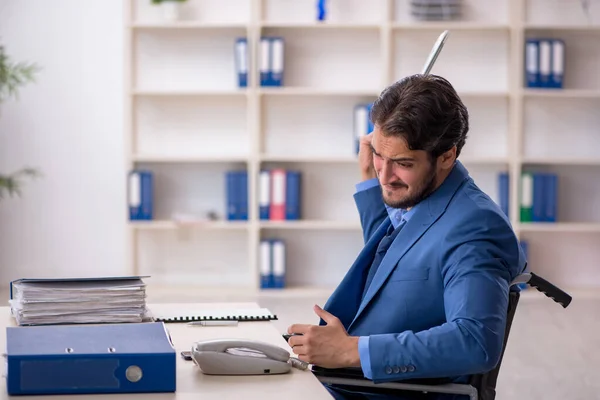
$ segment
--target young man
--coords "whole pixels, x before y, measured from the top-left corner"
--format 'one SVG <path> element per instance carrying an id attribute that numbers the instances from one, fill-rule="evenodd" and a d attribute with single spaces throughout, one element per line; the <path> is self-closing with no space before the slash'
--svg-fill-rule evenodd
<path id="1" fill-rule="evenodd" d="M 315 312 L 320 318 L 320 325 L 293 324 L 287 332 L 304 334 L 290 338 L 289 343 L 300 359 L 326 368 L 360 367 L 366 377 L 376 382 L 397 381 L 416 378 L 447 377 L 456 382 L 466 382 L 471 374 L 487 372 L 496 366 L 502 351 L 510 282 L 524 270 L 525 260 L 508 219 L 494 202 L 476 186 L 465 168 L 457 159 L 465 143 L 469 127 L 468 112 L 451 84 L 443 78 L 435 75 L 414 75 L 395 83 L 382 92 L 372 108 L 374 131 L 361 142 L 359 161 L 363 180 L 357 187 L 355 198 L 363 229 L 365 247 L 323 309 L 315 305 Z M 345 398 L 352 392 L 330 387 L 335 397 Z M 371 395 L 365 398 L 397 398 L 389 395 Z"/>

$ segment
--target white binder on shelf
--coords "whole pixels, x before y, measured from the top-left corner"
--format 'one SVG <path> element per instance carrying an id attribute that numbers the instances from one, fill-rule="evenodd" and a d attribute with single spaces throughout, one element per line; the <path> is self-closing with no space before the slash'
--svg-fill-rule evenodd
<path id="1" fill-rule="evenodd" d="M 541 39 L 539 42 L 539 87 L 546 88 L 550 87 L 551 81 L 552 59 L 552 45 L 551 40 L 547 39 Z"/>
<path id="2" fill-rule="evenodd" d="M 267 37 L 261 37 L 260 42 L 260 48 L 259 52 L 260 60 L 259 64 L 260 82 L 260 86 L 270 86 L 271 72 L 271 50 L 270 39 Z"/>
<path id="3" fill-rule="evenodd" d="M 285 244 L 282 240 L 278 239 L 274 239 L 272 242 L 272 255 L 273 287 L 276 288 L 285 288 L 286 263 L 286 253 Z"/>
<path id="4" fill-rule="evenodd" d="M 271 45 L 271 86 L 283 86 L 284 76 L 284 39 L 281 37 L 274 37 L 270 39 Z"/>
<path id="5" fill-rule="evenodd" d="M 539 79 L 539 41 L 535 39 L 527 39 L 525 47 L 525 81 L 526 87 L 532 88 L 539 87 L 540 80 Z"/>
<path id="6" fill-rule="evenodd" d="M 553 39 L 552 42 L 552 64 L 550 84 L 551 87 L 556 88 L 562 89 L 563 87 L 564 72 L 565 66 L 565 45 L 563 40 L 559 39 Z"/>
<path id="7" fill-rule="evenodd" d="M 269 240 L 264 239 L 260 241 L 259 248 L 260 263 L 259 265 L 260 281 L 260 285 L 261 289 L 265 289 L 273 287 L 272 280 L 272 263 L 271 248 L 271 244 Z"/>
<path id="8" fill-rule="evenodd" d="M 355 106 L 354 111 L 354 150 L 355 154 L 359 154 L 360 141 L 361 137 L 368 134 L 369 117 L 368 115 L 369 111 L 367 105 L 361 104 Z"/>
<path id="9" fill-rule="evenodd" d="M 248 44 L 246 38 L 237 38 L 235 45 L 235 61 L 238 87 L 248 87 Z"/>

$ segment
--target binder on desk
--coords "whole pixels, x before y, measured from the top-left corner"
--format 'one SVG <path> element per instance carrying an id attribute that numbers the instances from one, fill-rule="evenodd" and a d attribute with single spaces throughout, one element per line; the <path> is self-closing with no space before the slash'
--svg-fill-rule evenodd
<path id="1" fill-rule="evenodd" d="M 35 278 L 13 280 L 10 284 L 10 299 L 11 313 L 18 325 L 40 325 L 110 323 L 138 323 L 146 320 L 146 293 L 145 284 L 140 276 L 121 277 L 65 278 Z"/>
<path id="2" fill-rule="evenodd" d="M 176 352 L 163 323 L 136 323 L 130 324 L 87 325 L 59 325 L 28 327 L 7 327 L 6 332 L 6 341 L 7 389 L 9 395 L 93 394 L 110 393 L 133 393 L 176 392 Z"/>
<path id="3" fill-rule="evenodd" d="M 237 38 L 235 46 L 235 61 L 239 87 L 248 87 L 248 46 L 246 38 Z"/>
<path id="4" fill-rule="evenodd" d="M 183 309 L 175 312 L 152 312 L 154 321 L 168 323 L 183 323 L 199 321 L 238 321 L 242 322 L 253 321 L 265 321 L 276 320 L 279 318 L 269 310 L 265 308 L 258 308 L 254 309 L 234 309 L 188 310 Z"/>

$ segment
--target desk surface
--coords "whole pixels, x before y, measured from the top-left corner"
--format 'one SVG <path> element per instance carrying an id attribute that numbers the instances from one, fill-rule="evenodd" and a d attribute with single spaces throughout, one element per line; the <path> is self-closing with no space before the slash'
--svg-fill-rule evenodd
<path id="1" fill-rule="evenodd" d="M 190 350 L 195 341 L 223 338 L 237 338 L 258 340 L 279 346 L 291 352 L 290 348 L 279 332 L 269 320 L 263 322 L 240 322 L 237 326 L 211 327 L 194 327 L 179 323 L 166 324 L 177 351 L 177 391 L 173 393 L 141 394 L 79 395 L 57 396 L 42 396 L 49 399 L 90 400 L 129 399 L 133 400 L 146 399 L 166 400 L 195 399 L 259 399 L 263 400 L 276 399 L 291 399 L 331 400 L 332 396 L 328 392 L 310 371 L 304 371 L 294 368 L 289 374 L 250 376 L 211 376 L 202 374 L 199 369 L 193 362 L 184 360 L 179 354 L 181 351 Z M 175 310 L 235 308 L 241 309 L 258 308 L 256 303 L 233 303 L 187 304 L 149 304 L 148 307 L 155 312 L 162 310 Z M 6 327 L 15 325 L 10 313 L 10 307 L 0 307 L 1 312 L 4 315 L 0 338 L 4 350 L 6 345 Z M 0 384 L 0 399 L 9 399 L 6 389 L 6 382 L 4 377 Z M 40 400 L 41 396 L 19 396 L 20 400 L 31 399 Z"/>

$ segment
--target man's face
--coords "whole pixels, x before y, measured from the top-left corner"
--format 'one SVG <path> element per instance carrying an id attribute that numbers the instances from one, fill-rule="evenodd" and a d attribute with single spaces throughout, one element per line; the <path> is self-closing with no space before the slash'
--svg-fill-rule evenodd
<path id="1" fill-rule="evenodd" d="M 383 136 L 377 125 L 373 132 L 372 144 L 374 168 L 381 186 L 384 201 L 388 206 L 405 209 L 413 207 L 434 190 L 437 185 L 437 171 L 435 163 L 431 164 L 426 152 L 422 150 L 409 150 L 407 144 L 402 138 L 390 136 Z"/>

